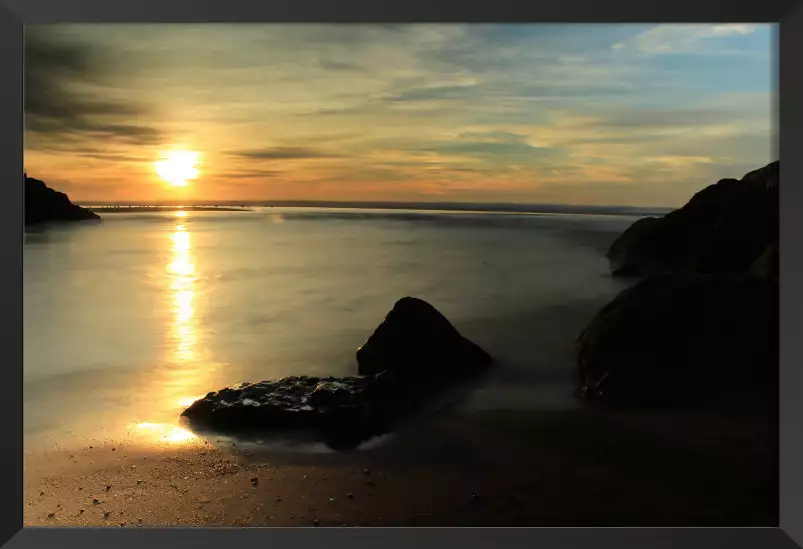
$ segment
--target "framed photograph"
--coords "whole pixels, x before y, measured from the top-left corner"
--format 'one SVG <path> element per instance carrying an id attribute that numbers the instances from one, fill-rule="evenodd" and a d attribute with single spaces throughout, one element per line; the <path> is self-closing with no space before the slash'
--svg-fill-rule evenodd
<path id="1" fill-rule="evenodd" d="M 795 61 L 803 15 L 801 3 L 660 5 L 577 2 L 549 5 L 294 3 L 148 1 L 128 4 L 4 0 L 0 8 L 2 52 L 2 295 L 6 439 L 1 543 L 14 547 L 66 545 L 381 544 L 621 547 L 801 547 L 801 431 L 799 399 L 800 246 L 793 242 L 803 168 L 795 143 L 803 139 L 800 70 Z"/>

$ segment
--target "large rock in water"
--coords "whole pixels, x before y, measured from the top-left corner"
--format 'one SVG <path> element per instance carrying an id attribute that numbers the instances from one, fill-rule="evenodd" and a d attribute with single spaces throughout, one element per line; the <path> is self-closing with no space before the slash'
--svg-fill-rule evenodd
<path id="1" fill-rule="evenodd" d="M 625 290 L 603 309 L 577 340 L 579 385 L 585 400 L 628 406 L 656 406 L 682 404 L 713 404 L 726 400 L 757 397 L 757 402 L 771 402 L 777 390 L 778 358 L 778 281 L 771 278 L 749 274 L 733 275 L 661 275 L 646 279 Z"/>
<path id="2" fill-rule="evenodd" d="M 461 335 L 443 315 L 427 302 L 413 297 L 406 297 L 399 300 L 371 336 L 356 352 L 360 375 L 371 375 L 390 370 L 402 379 L 432 383 L 449 382 L 455 378 L 482 370 L 491 364 L 492 359 L 483 349 Z"/>
<path id="3" fill-rule="evenodd" d="M 461 336 L 439 312 L 426 302 L 412 298 L 404 298 L 398 302 L 369 340 L 358 350 L 359 376 L 322 378 L 302 376 L 232 386 L 209 394 L 194 403 L 181 414 L 196 427 L 204 427 L 225 432 L 243 432 L 268 430 L 303 429 L 321 432 L 331 446 L 347 449 L 370 437 L 390 431 L 398 421 L 418 409 L 426 399 L 447 386 L 459 382 L 491 363 L 490 357 L 476 345 Z"/>
<path id="4" fill-rule="evenodd" d="M 26 176 L 24 193 L 25 201 L 25 225 L 32 225 L 54 221 L 100 220 L 99 216 L 90 210 L 83 208 L 72 203 L 66 194 L 51 189 L 42 181 Z"/>
<path id="5" fill-rule="evenodd" d="M 744 272 L 778 240 L 779 161 L 759 169 L 749 173 L 740 180 L 724 179 L 700 191 L 683 207 L 660 218 L 644 218 L 634 223 L 611 246 L 607 254 L 615 275 L 644 276 L 668 272 L 731 273 Z"/>
<path id="6" fill-rule="evenodd" d="M 276 380 L 240 384 L 207 394 L 204 398 L 196 401 L 181 414 L 193 425 L 225 432 L 243 432 L 276 429 L 282 430 L 303 429 L 320 431 L 328 441 L 347 445 L 354 444 L 389 429 L 396 420 L 410 411 L 416 401 L 390 373 L 375 376 L 331 377 L 324 378 L 305 376 L 288 377 Z"/>

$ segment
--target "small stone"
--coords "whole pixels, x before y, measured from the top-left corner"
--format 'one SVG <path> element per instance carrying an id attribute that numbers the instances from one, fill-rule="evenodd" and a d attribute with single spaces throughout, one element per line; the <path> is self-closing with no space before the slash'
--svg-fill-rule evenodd
<path id="1" fill-rule="evenodd" d="M 107 492 L 111 490 L 111 485 L 107 485 L 105 489 Z"/>
<path id="2" fill-rule="evenodd" d="M 256 486 L 258 483 L 259 482 L 258 477 L 251 477 L 250 482 L 251 480 L 252 485 Z"/>
<path id="3" fill-rule="evenodd" d="M 55 517 L 55 513 L 49 513 L 48 516 L 48 518 L 52 518 Z"/>
<path id="4" fill-rule="evenodd" d="M 83 514 L 85 511 L 84 509 L 80 509 L 79 512 L 79 514 Z"/>
<path id="5" fill-rule="evenodd" d="M 364 475 L 369 475 L 370 473 L 369 469 L 364 469 L 363 472 Z"/>
<path id="6" fill-rule="evenodd" d="M 40 491 L 40 496 L 44 496 L 45 494 L 45 492 L 44 491 Z"/>
<path id="7" fill-rule="evenodd" d="M 313 525 L 317 527 L 320 523 L 318 519 L 316 518 L 314 518 L 312 522 L 313 522 Z"/>
<path id="8" fill-rule="evenodd" d="M 476 502 L 477 501 L 480 499 L 480 494 L 478 493 L 473 493 L 472 496 L 472 500 Z"/>
<path id="9" fill-rule="evenodd" d="M 81 491 L 83 490 L 83 487 L 79 487 L 78 490 Z"/>
<path id="10" fill-rule="evenodd" d="M 354 499 L 354 497 L 353 493 L 348 493 L 347 496 L 350 499 Z"/>
<path id="11" fill-rule="evenodd" d="M 336 500 L 336 498 L 334 497 L 330 497 L 329 500 L 331 502 L 335 502 Z"/>
<path id="12" fill-rule="evenodd" d="M 105 513 L 104 511 L 104 518 L 109 518 L 111 513 L 110 511 L 106 511 Z"/>
<path id="13" fill-rule="evenodd" d="M 92 501 L 92 503 L 96 505 L 100 503 L 98 499 L 94 498 Z"/>
<path id="14" fill-rule="evenodd" d="M 280 497 L 276 497 L 275 501 L 277 502 L 281 502 L 282 500 L 282 498 Z"/>
<path id="15" fill-rule="evenodd" d="M 136 481 L 137 485 L 143 484 L 142 483 L 143 481 L 142 480 L 138 480 Z"/>
<path id="16" fill-rule="evenodd" d="M 115 450 L 116 452 L 116 448 L 112 448 L 113 453 Z"/>

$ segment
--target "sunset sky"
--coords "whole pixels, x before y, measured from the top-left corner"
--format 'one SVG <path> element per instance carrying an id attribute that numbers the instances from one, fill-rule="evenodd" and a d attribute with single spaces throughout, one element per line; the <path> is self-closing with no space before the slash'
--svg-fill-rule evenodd
<path id="1" fill-rule="evenodd" d="M 738 177 L 775 159 L 773 141 L 774 25 L 712 25 L 120 25 L 100 24 L 26 27 L 26 171 L 79 202 L 105 201 L 354 200 L 551 203 L 674 206 L 685 203 L 694 192 L 723 177 Z"/>

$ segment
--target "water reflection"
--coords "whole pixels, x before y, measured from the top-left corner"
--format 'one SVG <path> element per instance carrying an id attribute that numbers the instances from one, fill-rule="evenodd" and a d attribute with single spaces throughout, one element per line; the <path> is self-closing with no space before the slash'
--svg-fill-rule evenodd
<path id="1" fill-rule="evenodd" d="M 216 365 L 204 357 L 201 349 L 200 326 L 198 315 L 199 281 L 194 254 L 192 236 L 186 224 L 186 212 L 180 211 L 175 213 L 176 223 L 169 234 L 170 252 L 166 270 L 166 277 L 170 310 L 170 323 L 166 335 L 166 365 L 155 379 L 153 388 L 159 395 L 159 410 L 155 410 L 155 416 L 164 418 L 165 422 L 147 421 L 134 424 L 137 433 L 157 442 L 185 443 L 198 439 L 194 434 L 178 425 L 180 412 L 209 390 L 210 377 Z"/>
<path id="2" fill-rule="evenodd" d="M 197 327 L 194 322 L 196 293 L 195 285 L 196 281 L 195 267 L 192 256 L 191 236 L 183 223 L 178 223 L 171 235 L 172 243 L 172 254 L 171 261 L 168 266 L 168 273 L 173 304 L 172 336 L 174 343 L 174 362 L 183 363 L 196 359 L 197 337 Z"/>

